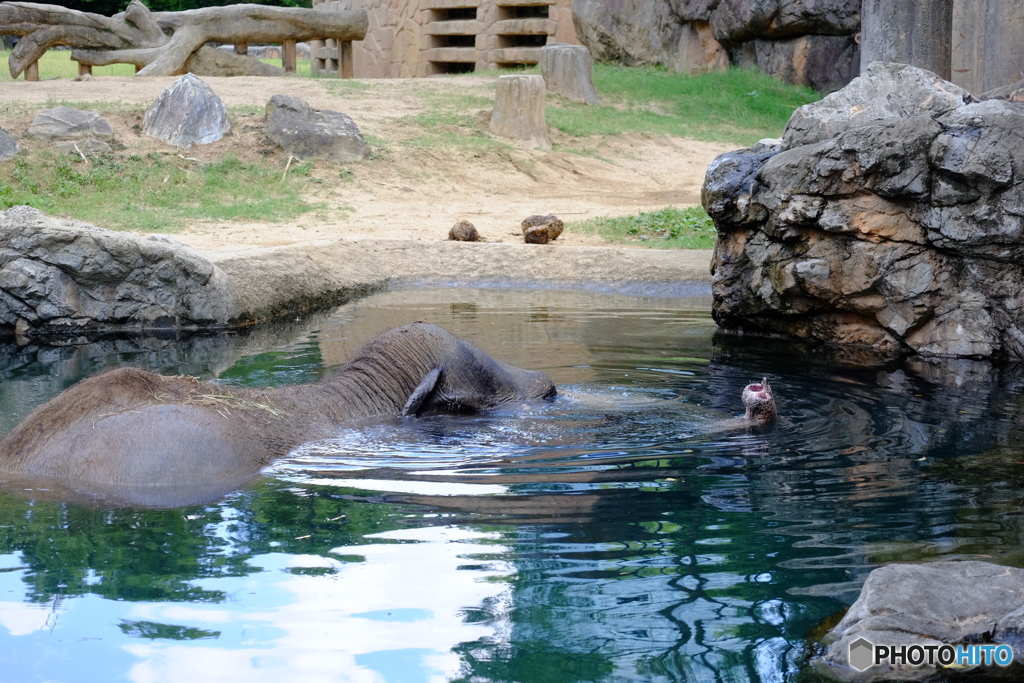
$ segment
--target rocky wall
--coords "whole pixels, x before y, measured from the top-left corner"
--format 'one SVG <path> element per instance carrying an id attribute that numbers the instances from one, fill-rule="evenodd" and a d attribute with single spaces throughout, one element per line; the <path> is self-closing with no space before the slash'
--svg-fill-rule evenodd
<path id="1" fill-rule="evenodd" d="M 676 71 L 694 74 L 725 68 L 731 65 L 756 66 L 764 72 L 792 83 L 807 85 L 823 92 L 830 92 L 842 87 L 858 74 L 860 56 L 855 36 L 859 29 L 861 0 L 573 0 L 573 14 L 578 38 L 599 60 L 633 64 L 659 64 Z"/>
<path id="2" fill-rule="evenodd" d="M 1000 100 L 978 101 L 965 90 L 926 71 L 904 65 L 875 63 L 849 86 L 795 112 L 782 139 L 720 156 L 709 166 L 701 197 L 719 232 L 712 265 L 715 320 L 725 329 L 762 331 L 830 343 L 866 346 L 887 354 L 916 353 L 923 357 L 1024 359 L 1024 133 L 1024 104 Z"/>

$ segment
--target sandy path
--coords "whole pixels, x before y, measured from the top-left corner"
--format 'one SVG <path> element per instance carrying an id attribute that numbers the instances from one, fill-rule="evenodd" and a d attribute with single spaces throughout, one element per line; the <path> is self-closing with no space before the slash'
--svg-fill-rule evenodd
<path id="1" fill-rule="evenodd" d="M 204 161 L 230 152 L 246 158 L 267 147 L 260 111 L 272 94 L 284 93 L 303 98 L 315 107 L 347 112 L 375 143 L 375 158 L 339 169 L 318 161 L 316 171 L 325 181 L 310 188 L 310 196 L 326 203 L 327 209 L 308 214 L 293 224 L 195 222 L 173 236 L 202 250 L 218 253 L 328 239 L 388 239 L 443 240 L 456 219 L 470 219 L 488 241 L 519 241 L 518 221 L 533 213 L 553 213 L 567 220 L 626 215 L 667 206 L 697 204 L 705 170 L 714 157 L 736 145 L 701 142 L 675 137 L 642 135 L 572 138 L 555 133 L 556 151 L 542 152 L 516 148 L 458 146 L 447 148 L 408 144 L 414 132 L 408 118 L 428 111 L 436 98 L 493 95 L 494 77 L 476 76 L 454 78 L 357 82 L 288 78 L 204 78 L 229 107 L 244 108 L 233 113 L 234 132 L 222 141 L 187 152 Z M 175 79 L 102 77 L 83 81 L 64 80 L 0 83 L 0 103 L 11 105 L 0 109 L 0 127 L 22 139 L 27 122 L 38 109 L 59 104 L 111 102 L 119 111 L 109 114 L 118 139 L 131 153 L 172 149 L 131 130 L 141 119 L 141 110 Z M 558 243 L 573 245 L 599 245 L 600 238 L 567 231 Z M 469 133 L 486 136 L 486 110 L 478 110 L 479 127 Z M 263 154 L 275 164 L 284 160 Z"/>

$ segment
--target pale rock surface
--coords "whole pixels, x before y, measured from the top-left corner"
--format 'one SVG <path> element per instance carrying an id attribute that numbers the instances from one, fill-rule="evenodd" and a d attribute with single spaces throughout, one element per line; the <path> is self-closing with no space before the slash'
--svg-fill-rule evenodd
<path id="1" fill-rule="evenodd" d="M 96 112 L 79 110 L 62 105 L 41 111 L 35 116 L 27 131 L 30 135 L 41 139 L 56 141 L 93 138 L 109 142 L 113 137 L 113 130 L 109 122 Z"/>
<path id="2" fill-rule="evenodd" d="M 189 73 L 182 76 L 159 95 L 146 111 L 143 123 L 144 134 L 180 148 L 186 148 L 194 144 L 210 144 L 223 138 L 231 130 L 225 105 L 207 84 L 195 75 Z"/>
<path id="3" fill-rule="evenodd" d="M 840 622 L 825 637 L 831 643 L 825 655 L 817 662 L 842 679 L 850 681 L 897 680 L 918 680 L 936 675 L 938 666 L 872 666 L 861 674 L 851 667 L 848 658 L 851 643 L 863 638 L 876 645 L 931 645 L 971 643 L 1007 643 L 1014 648 L 1014 660 L 1020 660 L 1024 652 L 1019 646 L 1021 638 L 1021 615 L 1024 611 L 1024 570 L 980 561 L 950 561 L 916 565 L 894 564 L 873 570 L 868 576 L 857 599 Z"/>
<path id="4" fill-rule="evenodd" d="M 0 162 L 7 161 L 15 157 L 20 150 L 20 146 L 12 136 L 0 129 Z"/>
<path id="5" fill-rule="evenodd" d="M 282 147 L 286 153 L 300 159 L 322 156 L 338 162 L 349 162 L 361 160 L 367 156 L 369 148 L 356 123 L 345 113 L 315 109 L 303 100 L 294 96 L 279 94 L 272 97 L 266 106 L 267 126 L 267 137 Z"/>

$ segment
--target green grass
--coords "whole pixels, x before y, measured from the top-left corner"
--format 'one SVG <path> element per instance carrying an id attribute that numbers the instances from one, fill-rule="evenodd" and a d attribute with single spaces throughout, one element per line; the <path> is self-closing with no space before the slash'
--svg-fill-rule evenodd
<path id="1" fill-rule="evenodd" d="M 71 60 L 71 51 L 50 49 L 39 60 L 40 80 L 55 79 L 72 79 L 78 75 L 78 62 Z M 93 76 L 133 76 L 135 72 L 135 66 L 130 64 L 116 64 L 108 66 L 93 66 Z M 0 82 L 13 82 L 8 68 L 9 50 L 0 50 Z M 312 77 L 311 66 L 309 59 L 298 59 L 296 64 L 298 77 Z M 282 67 L 282 60 L 267 58 L 259 61 L 279 67 Z M 18 80 L 23 80 L 25 75 L 21 75 Z"/>
<path id="2" fill-rule="evenodd" d="M 602 99 L 601 105 L 591 106 L 574 103 L 556 96 L 548 96 L 545 114 L 549 126 L 575 138 L 633 133 L 675 136 L 747 146 L 767 137 L 780 137 L 792 112 L 798 107 L 820 99 L 820 94 L 809 88 L 785 83 L 752 69 L 732 69 L 695 76 L 684 75 L 657 68 L 595 64 L 594 83 Z M 493 86 L 488 89 L 481 88 L 479 95 L 423 94 L 431 106 L 428 112 L 406 117 L 403 121 L 423 131 L 403 143 L 414 146 L 481 146 L 468 132 L 482 129 L 479 123 L 479 112 L 489 112 L 493 106 Z M 537 74 L 540 69 L 535 68 L 480 72 L 465 76 L 496 77 L 510 73 Z M 580 146 L 572 142 L 563 142 L 555 148 L 579 154 Z"/>
<path id="3" fill-rule="evenodd" d="M 184 220 L 216 220 L 285 221 L 325 206 L 304 201 L 301 194 L 309 180 L 309 164 L 293 166 L 285 178 L 281 170 L 262 164 L 246 164 L 229 155 L 216 163 L 202 164 L 170 154 L 118 157 L 95 157 L 87 164 L 79 157 L 45 150 L 34 157 L 21 155 L 9 163 L 9 171 L 0 180 L 0 210 L 24 203 L 56 216 L 67 216 L 113 229 L 175 232 Z"/>
<path id="4" fill-rule="evenodd" d="M 644 246 L 683 249 L 710 249 L 714 247 L 716 231 L 711 219 L 701 207 L 674 208 L 667 207 L 656 211 L 639 213 L 634 216 L 610 218 L 598 218 L 568 223 L 567 229 L 596 234 L 611 242 L 628 243 L 638 243 Z"/>
<path id="5" fill-rule="evenodd" d="M 594 83 L 602 99 L 602 105 L 592 106 L 572 103 L 559 98 L 550 97 L 545 116 L 549 125 L 575 137 L 632 133 L 666 134 L 697 139 L 751 145 L 764 137 L 779 137 L 795 108 L 820 99 L 820 95 L 810 88 L 783 83 L 755 70 L 737 68 L 695 76 L 687 76 L 660 69 L 596 64 L 594 71 Z"/>
<path id="6" fill-rule="evenodd" d="M 39 60 L 39 74 L 40 80 L 55 79 L 72 79 L 78 75 L 78 63 L 70 59 L 71 50 L 48 50 Z M 93 68 L 93 76 L 132 76 L 135 72 L 135 65 L 125 64 L 116 64 L 108 66 L 98 66 Z M 8 68 L 9 50 L 0 50 L 0 83 L 13 81 Z M 24 80 L 23 73 L 18 80 Z"/>

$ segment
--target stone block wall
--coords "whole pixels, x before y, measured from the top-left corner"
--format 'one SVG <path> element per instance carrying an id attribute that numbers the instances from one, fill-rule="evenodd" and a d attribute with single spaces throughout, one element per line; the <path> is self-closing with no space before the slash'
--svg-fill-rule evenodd
<path id="1" fill-rule="evenodd" d="M 572 20 L 571 0 L 330 0 L 324 5 L 341 9 L 363 9 L 368 12 L 369 26 L 365 40 L 352 43 L 353 75 L 358 78 L 407 78 L 536 64 L 540 57 L 540 50 L 546 43 L 561 42 L 578 44 Z"/>

